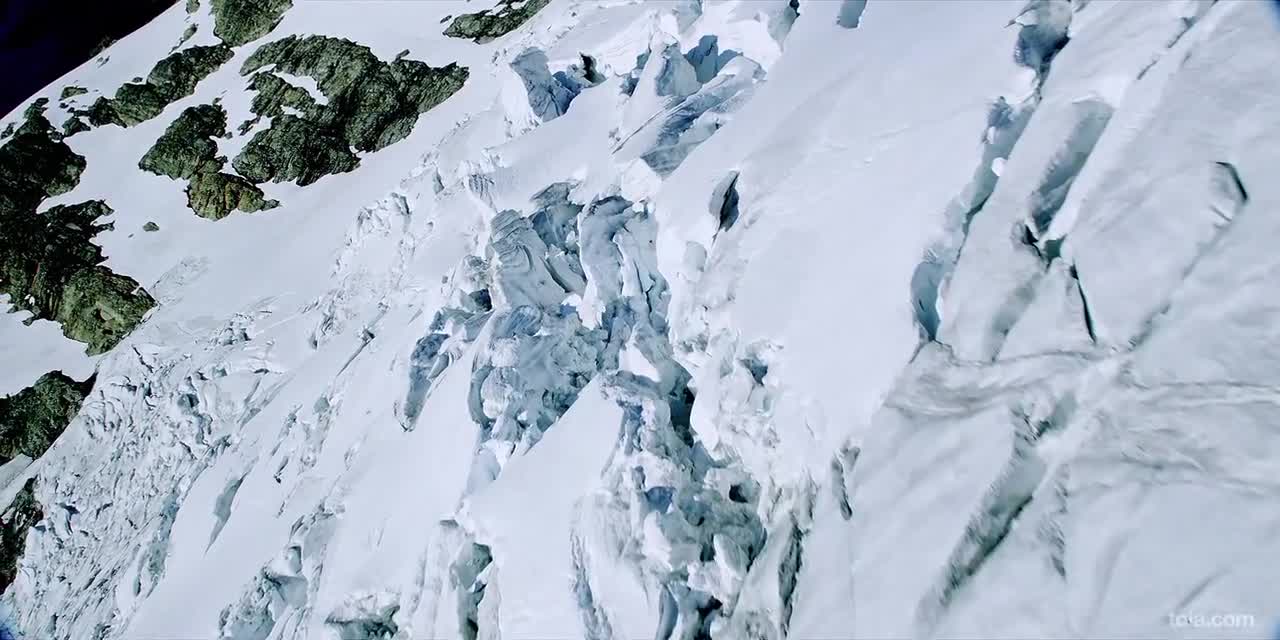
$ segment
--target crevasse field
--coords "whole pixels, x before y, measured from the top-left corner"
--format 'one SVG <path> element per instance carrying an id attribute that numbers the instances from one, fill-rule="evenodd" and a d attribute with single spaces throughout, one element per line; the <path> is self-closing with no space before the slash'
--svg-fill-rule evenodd
<path id="1" fill-rule="evenodd" d="M 560 640 L 833 640 L 909 638 L 1271 638 L 1280 617 L 1280 14 L 1273 3 L 1249 0 L 498 0 L 186 0 L 92 58 L 0 121 L 0 307 L 0 444 L 0 623 L 24 640 Z"/>

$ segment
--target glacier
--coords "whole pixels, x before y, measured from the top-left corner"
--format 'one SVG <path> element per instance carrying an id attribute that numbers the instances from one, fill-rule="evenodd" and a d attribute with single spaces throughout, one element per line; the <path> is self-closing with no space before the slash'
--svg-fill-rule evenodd
<path id="1" fill-rule="evenodd" d="M 1278 223 L 1261 211 L 1280 202 L 1280 87 L 1280 12 L 1272 3 L 1247 0 L 441 0 L 426 2 L 188 0 L 175 5 L 0 118 L 0 176 L 0 480 L 0 632 L 31 639 L 365 640 L 1055 638 L 1273 638 L 1280 622 L 1280 432 Z M 94 273 L 138 287 L 111 295 L 79 280 L 50 282 L 49 261 L 84 252 Z M 81 159 L 73 172 L 7 145 L 43 117 L 42 144 Z M 220 112 L 226 126 L 183 138 L 184 113 Z M 92 226 L 58 229 L 59 212 L 97 201 Z M 193 48 L 218 54 L 198 70 L 166 62 Z M 169 168 L 138 164 L 162 146 Z M 55 404 L 48 380 L 69 381 Z M 32 166 L 62 181 L 31 181 Z"/>

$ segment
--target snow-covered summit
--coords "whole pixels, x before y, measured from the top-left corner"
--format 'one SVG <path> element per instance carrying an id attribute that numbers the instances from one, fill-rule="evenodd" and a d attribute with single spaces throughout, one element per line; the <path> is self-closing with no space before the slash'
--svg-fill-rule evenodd
<path id="1" fill-rule="evenodd" d="M 1271 3 L 1237 0 L 915 0 L 435 0 L 431 2 L 187 0 L 0 119 L 0 296 L 15 312 L 0 317 L 0 557 L 3 621 L 27 639 L 788 639 L 960 637 L 1269 637 L 1280 614 L 1280 484 L 1277 220 L 1265 212 L 1280 205 L 1280 19 Z"/>

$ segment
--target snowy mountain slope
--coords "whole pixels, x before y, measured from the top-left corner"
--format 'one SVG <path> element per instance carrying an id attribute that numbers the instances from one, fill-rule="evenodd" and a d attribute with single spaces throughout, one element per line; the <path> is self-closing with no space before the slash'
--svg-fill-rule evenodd
<path id="1" fill-rule="evenodd" d="M 2 318 L 0 393 L 14 394 L 55 369 L 93 384 L 76 416 L 42 456 L 19 455 L 3 467 L 3 560 L 15 568 L 2 602 L 11 625 L 27 638 L 504 638 L 1267 637 L 1275 620 L 1276 509 L 1270 219 L 1280 20 L 1268 3 L 1033 0 L 1029 3 L 740 0 L 465 2 L 212 2 L 181 3 L 46 90 L 44 149 L 64 144 L 84 165 L 66 188 L 28 187 L 1 221 L 48 218 L 51 208 L 101 199 L 112 211 L 89 236 L 106 261 L 90 266 L 136 282 L 153 308 L 102 355 L 84 355 L 85 316 L 61 312 L 73 292 L 113 323 L 113 303 L 39 276 L 45 263 L 11 232 L 0 246 L 44 319 Z M 183 75 L 151 70 L 192 47 L 210 47 L 227 61 Z M 226 128 L 189 132 L 187 114 L 225 114 Z M 32 432 L 31 410 L 0 424 L 3 439 Z M 146 119 L 103 120 L 100 95 Z M 138 166 L 164 136 L 168 156 Z M 0 125 L 33 121 L 19 108 Z"/>

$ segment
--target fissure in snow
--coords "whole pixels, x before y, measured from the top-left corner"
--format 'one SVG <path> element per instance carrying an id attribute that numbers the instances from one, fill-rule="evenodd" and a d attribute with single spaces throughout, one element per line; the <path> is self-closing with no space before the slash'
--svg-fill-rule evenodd
<path id="1" fill-rule="evenodd" d="M 923 637 L 1169 636 L 1169 614 L 1247 612 L 1259 630 L 1270 624 L 1280 547 L 1274 538 L 1275 364 L 1275 190 L 1280 49 L 1268 3 L 1033 0 L 1025 3 L 750 0 L 643 2 L 504 0 L 462 10 L 448 3 L 193 2 L 172 8 L 35 98 L 50 127 L 48 176 L 77 173 L 71 184 L 32 182 L 19 161 L 4 166 L 32 214 L 92 201 L 94 266 L 138 284 L 156 307 L 100 356 L 87 360 L 46 324 L 0 323 L 0 357 L 35 362 L 6 371 L 0 409 L 3 612 L 26 638 L 408 639 L 656 638 L 660 640 Z M 208 194 L 223 218 L 191 216 L 185 183 L 136 169 L 154 146 L 180 177 L 216 173 L 175 149 L 167 128 L 202 104 L 245 126 L 238 134 L 203 141 L 233 154 L 277 207 L 246 213 L 232 192 Z M 39 279 L 24 257 L 41 241 L 74 250 L 54 225 L 36 225 L 22 243 L 0 236 L 0 280 Z M 123 89 L 115 105 L 149 115 L 131 126 L 98 126 L 76 97 L 109 94 L 156 67 L 153 85 L 186 90 Z M 63 325 L 120 324 L 109 292 L 70 283 L 60 289 L 81 313 L 46 313 Z M 230 58 L 209 68 L 179 69 L 178 36 Z M 38 374 L 66 370 L 90 381 L 55 397 Z"/>

